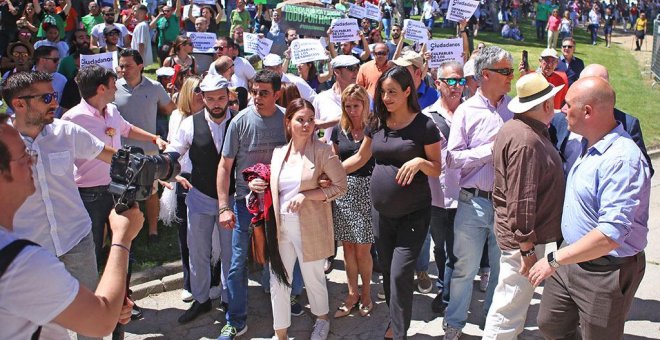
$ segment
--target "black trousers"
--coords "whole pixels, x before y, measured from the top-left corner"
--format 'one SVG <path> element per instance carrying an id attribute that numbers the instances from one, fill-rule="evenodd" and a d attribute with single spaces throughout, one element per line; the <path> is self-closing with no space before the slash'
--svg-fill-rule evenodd
<path id="1" fill-rule="evenodd" d="M 375 240 L 382 269 L 384 290 L 386 297 L 386 301 L 389 307 L 391 323 L 394 339 L 405 339 L 411 321 L 414 285 L 414 274 L 416 262 L 421 250 L 428 232 L 431 215 L 431 206 L 411 213 L 402 217 L 394 218 L 387 217 L 377 212 L 378 218 L 378 223 L 375 229 Z"/>

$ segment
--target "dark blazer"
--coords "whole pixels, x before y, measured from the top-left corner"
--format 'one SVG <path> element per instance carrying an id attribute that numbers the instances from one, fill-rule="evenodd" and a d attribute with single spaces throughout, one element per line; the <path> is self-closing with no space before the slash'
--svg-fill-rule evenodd
<path id="1" fill-rule="evenodd" d="M 614 108 L 614 116 L 616 120 L 622 124 L 624 129 L 631 137 L 633 141 L 637 144 L 648 163 L 651 176 L 653 176 L 654 172 L 651 160 L 648 154 L 645 146 L 639 121 L 637 118 L 624 112 Z M 561 112 L 557 112 L 554 116 L 549 129 L 551 140 L 562 157 L 562 160 L 565 161 L 564 153 L 567 140 L 570 133 L 567 128 L 567 121 L 565 115 Z"/>

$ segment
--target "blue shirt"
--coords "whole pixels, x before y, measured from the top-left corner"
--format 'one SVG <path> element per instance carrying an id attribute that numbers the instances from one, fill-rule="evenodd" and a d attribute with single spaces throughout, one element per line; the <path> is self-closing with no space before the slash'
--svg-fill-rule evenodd
<path id="1" fill-rule="evenodd" d="M 559 59 L 556 71 L 564 72 L 567 76 L 568 80 L 568 86 L 570 87 L 573 83 L 579 79 L 580 74 L 585 67 L 584 62 L 580 59 L 574 56 L 573 57 L 570 63 L 569 63 L 562 54 Z"/>
<path id="2" fill-rule="evenodd" d="M 562 221 L 562 233 L 567 243 L 575 243 L 593 229 L 597 229 L 621 246 L 608 254 L 618 257 L 632 256 L 643 250 L 647 244 L 650 190 L 650 174 L 647 162 L 638 148 L 619 122 L 617 127 L 587 150 L 586 138 L 582 142 L 582 154 L 570 170 L 567 181 Z"/>
<path id="3" fill-rule="evenodd" d="M 418 97 L 418 102 L 420 106 L 421 110 L 423 110 L 428 107 L 432 105 L 439 99 L 440 95 L 436 89 L 431 87 L 427 86 L 425 79 L 422 79 L 420 86 L 417 91 Z"/>

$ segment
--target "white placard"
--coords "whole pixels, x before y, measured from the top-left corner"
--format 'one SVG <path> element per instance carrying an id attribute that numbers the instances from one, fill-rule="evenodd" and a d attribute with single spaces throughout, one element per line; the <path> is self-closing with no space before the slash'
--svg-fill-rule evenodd
<path id="1" fill-rule="evenodd" d="M 350 17 L 361 19 L 365 17 L 366 15 L 366 11 L 367 11 L 365 7 L 359 6 L 354 4 L 350 4 L 348 15 Z"/>
<path id="2" fill-rule="evenodd" d="M 473 15 L 480 3 L 478 0 L 450 0 L 447 12 L 447 19 L 455 22 L 459 22 L 462 20 L 468 20 Z"/>
<path id="3" fill-rule="evenodd" d="M 114 71 L 118 65 L 117 52 L 108 52 L 104 53 L 90 55 L 80 55 L 80 69 L 86 66 L 95 65 L 95 64 L 107 69 Z"/>
<path id="4" fill-rule="evenodd" d="M 463 64 L 463 40 L 460 38 L 453 38 L 455 39 L 433 40 L 428 41 L 427 45 L 427 49 L 431 54 L 431 58 L 428 64 L 430 68 L 437 68 L 443 61 L 450 60 L 455 60 Z"/>
<path id="5" fill-rule="evenodd" d="M 272 40 L 265 38 L 259 38 L 257 34 L 248 33 L 244 33 L 243 37 L 244 39 L 244 51 L 247 53 L 256 54 L 262 59 L 270 52 L 273 42 Z"/>
<path id="6" fill-rule="evenodd" d="M 215 41 L 217 37 L 215 33 L 207 32 L 187 32 L 187 36 L 191 39 L 193 47 L 193 53 L 215 53 L 214 48 Z"/>
<path id="7" fill-rule="evenodd" d="M 372 20 L 379 21 L 381 20 L 380 11 L 379 7 L 376 5 L 372 4 L 368 2 L 364 2 L 365 7 L 366 11 L 365 17 L 366 17 Z"/>
<path id="8" fill-rule="evenodd" d="M 209 5 L 214 7 L 216 4 L 216 0 L 194 0 L 192 1 L 194 4 L 205 5 Z"/>
<path id="9" fill-rule="evenodd" d="M 332 0 L 320 0 L 321 3 L 328 4 L 332 4 Z"/>
<path id="10" fill-rule="evenodd" d="M 193 6 L 192 12 L 192 16 L 194 17 L 198 17 L 201 16 L 201 9 L 199 6 L 195 5 L 187 5 L 183 6 L 183 16 L 187 18 L 190 6 Z"/>
<path id="11" fill-rule="evenodd" d="M 352 18 L 347 19 L 334 19 L 331 24 L 332 32 L 330 39 L 331 42 L 346 42 L 360 40 L 359 33 L 359 28 L 357 20 Z"/>
<path id="12" fill-rule="evenodd" d="M 291 50 L 291 62 L 295 65 L 308 62 L 319 60 L 327 60 L 326 50 L 323 47 L 319 39 L 296 39 L 292 41 L 290 46 Z"/>
<path id="13" fill-rule="evenodd" d="M 428 30 L 426 26 L 421 22 L 416 20 L 404 19 L 404 27 L 405 33 L 404 38 L 410 40 L 420 43 L 424 43 L 428 41 Z"/>

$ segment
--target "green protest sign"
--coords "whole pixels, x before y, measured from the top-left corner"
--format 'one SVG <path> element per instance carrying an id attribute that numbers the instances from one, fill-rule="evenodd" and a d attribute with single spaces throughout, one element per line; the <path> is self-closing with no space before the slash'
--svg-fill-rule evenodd
<path id="1" fill-rule="evenodd" d="M 280 25 L 281 29 L 285 31 L 291 28 L 296 29 L 297 34 L 306 36 L 321 37 L 327 36 L 327 31 L 333 19 L 344 18 L 344 13 L 333 9 L 328 9 L 321 7 L 293 5 L 285 5 L 283 9 L 283 19 Z"/>

